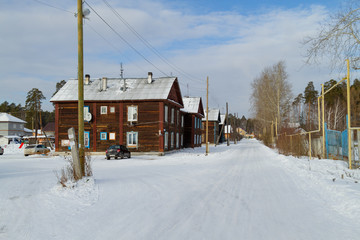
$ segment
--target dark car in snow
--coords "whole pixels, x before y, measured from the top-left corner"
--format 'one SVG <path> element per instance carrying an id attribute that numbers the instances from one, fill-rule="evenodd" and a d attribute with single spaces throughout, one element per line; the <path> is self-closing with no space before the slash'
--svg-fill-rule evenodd
<path id="1" fill-rule="evenodd" d="M 4 151 L 4 150 L 0 145 L 0 155 L 3 155 Z"/>
<path id="2" fill-rule="evenodd" d="M 127 147 L 123 145 L 111 145 L 106 151 L 106 159 L 109 160 L 113 157 L 116 159 L 119 158 L 123 159 L 124 157 L 131 158 L 131 154 Z"/>

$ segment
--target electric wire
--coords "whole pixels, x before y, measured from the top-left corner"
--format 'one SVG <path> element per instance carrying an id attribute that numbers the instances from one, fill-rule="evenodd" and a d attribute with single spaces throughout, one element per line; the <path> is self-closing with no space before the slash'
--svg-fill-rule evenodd
<path id="1" fill-rule="evenodd" d="M 108 0 L 102 0 L 110 9 L 131 32 L 146 46 L 156 55 L 165 63 L 176 71 L 185 76 L 189 78 L 194 80 L 203 82 L 203 81 L 187 73 L 180 68 L 173 64 L 167 59 L 154 47 L 140 34 L 117 12 L 107 1 Z"/>
<path id="2" fill-rule="evenodd" d="M 47 6 L 53 8 L 63 11 L 73 14 L 75 13 L 73 12 L 69 11 L 65 9 L 58 7 L 55 6 L 45 2 L 43 2 L 39 0 L 32 0 L 36 2 Z"/>
<path id="3" fill-rule="evenodd" d="M 106 42 L 112 47 L 120 53 L 121 51 L 120 49 L 113 44 L 108 40 L 101 34 L 92 27 L 88 22 L 85 26 L 87 26 L 93 31 Z M 137 64 L 135 63 L 134 63 L 140 70 L 146 72 L 146 70 L 145 70 Z M 126 55 L 122 55 L 126 58 L 130 61 L 131 61 Z"/>
<path id="4" fill-rule="evenodd" d="M 165 76 L 169 76 L 149 60 L 133 46 L 123 37 L 106 21 L 105 20 L 102 16 L 95 11 L 95 9 L 88 4 L 87 1 L 84 1 L 85 4 L 101 19 L 116 35 L 132 49 L 147 62 L 155 68 Z"/>

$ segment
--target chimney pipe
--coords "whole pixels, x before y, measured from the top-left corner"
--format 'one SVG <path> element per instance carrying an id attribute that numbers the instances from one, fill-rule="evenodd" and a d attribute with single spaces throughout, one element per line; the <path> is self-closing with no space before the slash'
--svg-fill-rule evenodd
<path id="1" fill-rule="evenodd" d="M 101 91 L 105 91 L 107 88 L 107 78 L 105 77 L 103 77 L 101 81 Z"/>
<path id="2" fill-rule="evenodd" d="M 84 84 L 87 85 L 89 84 L 90 80 L 90 76 L 91 75 L 87 74 L 85 76 Z"/>
<path id="3" fill-rule="evenodd" d="M 147 80 L 148 84 L 151 84 L 152 82 L 152 74 L 153 76 L 152 72 L 148 72 L 148 79 Z"/>

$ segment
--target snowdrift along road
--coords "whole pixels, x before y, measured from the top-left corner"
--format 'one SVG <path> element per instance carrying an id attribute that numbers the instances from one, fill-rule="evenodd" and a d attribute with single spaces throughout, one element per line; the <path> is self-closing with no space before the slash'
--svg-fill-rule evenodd
<path id="1" fill-rule="evenodd" d="M 59 157 L 45 157 L 39 156 L 23 157 L 21 153 L 5 153 L 0 159 L 0 239 L 103 239 L 207 239 L 278 239 L 360 239 L 360 231 L 357 227 L 360 223 L 360 187 L 355 181 L 360 176 L 357 170 L 351 171 L 352 178 L 340 179 L 341 174 L 349 173 L 344 162 L 327 160 L 312 160 L 310 172 L 308 159 L 299 159 L 279 155 L 256 140 L 242 140 L 238 145 L 211 147 L 209 156 L 204 156 L 204 148 L 186 150 L 162 157 L 154 156 L 141 156 L 130 159 L 106 161 L 104 156 L 93 156 L 94 179 L 79 183 L 76 189 L 63 189 L 57 185 L 53 170 L 58 170 L 66 163 Z"/>

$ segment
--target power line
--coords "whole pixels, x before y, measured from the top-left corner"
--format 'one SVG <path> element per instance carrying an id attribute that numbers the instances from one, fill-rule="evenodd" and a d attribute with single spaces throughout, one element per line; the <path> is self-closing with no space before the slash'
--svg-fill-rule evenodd
<path id="1" fill-rule="evenodd" d="M 97 31 L 88 23 L 84 26 L 87 26 L 99 36 L 112 47 L 120 53 L 121 53 L 121 50 L 109 41 L 102 35 Z M 133 63 L 142 71 L 146 71 L 143 68 L 138 65 L 139 64 Z M 126 58 L 130 61 L 131 61 L 126 55 L 122 55 Z"/>
<path id="2" fill-rule="evenodd" d="M 147 62 L 150 64 L 160 72 L 166 76 L 168 76 L 168 74 L 167 74 L 160 69 L 149 60 L 133 46 L 123 37 L 108 23 L 96 12 L 94 8 L 93 8 L 85 1 L 83 2 L 101 19 L 116 35 L 130 47 L 140 56 Z"/>
<path id="3" fill-rule="evenodd" d="M 170 61 L 163 56 L 161 54 L 158 50 L 154 47 L 140 34 L 117 12 L 107 1 L 108 0 L 103 0 L 103 1 L 110 9 L 124 24 L 137 38 L 143 42 L 145 46 L 146 46 L 156 55 L 165 63 L 172 68 L 181 74 L 191 79 L 202 82 L 203 81 L 197 78 L 189 74 L 170 62 Z"/>
<path id="4" fill-rule="evenodd" d="M 45 2 L 44 2 L 37 0 L 32 0 L 34 1 L 47 6 L 53 8 L 63 11 L 73 14 L 75 13 L 62 8 L 54 6 Z"/>

